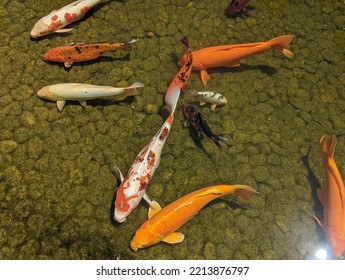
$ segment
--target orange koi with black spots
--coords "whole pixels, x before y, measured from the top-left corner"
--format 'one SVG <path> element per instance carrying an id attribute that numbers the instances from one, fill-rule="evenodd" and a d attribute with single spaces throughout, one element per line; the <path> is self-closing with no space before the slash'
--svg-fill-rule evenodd
<path id="1" fill-rule="evenodd" d="M 96 59 L 106 52 L 114 52 L 120 50 L 131 51 L 131 44 L 137 42 L 138 38 L 137 36 L 130 41 L 125 43 L 99 42 L 101 43 L 75 43 L 68 45 L 56 47 L 51 49 L 44 54 L 44 60 L 54 62 L 62 62 L 66 68 L 71 67 L 74 62 L 81 62 L 88 61 Z"/>

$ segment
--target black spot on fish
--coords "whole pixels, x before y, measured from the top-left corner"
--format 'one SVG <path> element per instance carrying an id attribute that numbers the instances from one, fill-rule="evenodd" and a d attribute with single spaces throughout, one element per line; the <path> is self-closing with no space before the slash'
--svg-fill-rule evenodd
<path id="1" fill-rule="evenodd" d="M 79 47 L 75 47 L 75 49 L 80 55 L 82 52 Z"/>

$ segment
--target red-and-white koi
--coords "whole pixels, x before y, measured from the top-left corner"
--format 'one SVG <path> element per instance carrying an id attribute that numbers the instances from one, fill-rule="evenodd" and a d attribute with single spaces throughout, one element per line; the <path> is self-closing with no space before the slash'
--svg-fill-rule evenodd
<path id="1" fill-rule="evenodd" d="M 117 222 L 124 222 L 129 214 L 135 209 L 143 197 L 151 205 L 152 203 L 145 192 L 148 187 L 148 184 L 159 164 L 162 150 L 173 123 L 173 116 L 180 93 L 179 87 L 175 86 L 165 100 L 167 104 L 170 114 L 157 133 L 145 147 L 140 151 L 129 170 L 125 179 L 117 167 L 117 171 L 120 173 L 121 183 L 116 194 L 114 218 Z"/>
<path id="2" fill-rule="evenodd" d="M 52 11 L 51 13 L 46 16 L 42 17 L 34 26 L 30 33 L 31 37 L 35 38 L 54 33 L 54 32 L 59 33 L 70 32 L 74 28 L 66 29 L 61 29 L 65 26 L 84 17 L 85 14 L 102 0 L 78 0 L 57 10 Z"/>

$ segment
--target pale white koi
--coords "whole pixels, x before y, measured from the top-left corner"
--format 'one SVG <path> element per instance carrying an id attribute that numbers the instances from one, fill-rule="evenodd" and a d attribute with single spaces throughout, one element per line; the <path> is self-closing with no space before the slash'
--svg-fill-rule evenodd
<path id="1" fill-rule="evenodd" d="M 171 128 L 173 121 L 173 116 L 180 93 L 180 89 L 177 85 L 166 96 L 166 102 L 169 108 L 170 114 L 157 133 L 151 140 L 140 152 L 135 159 L 125 178 L 124 178 L 118 168 L 117 169 L 120 174 L 121 183 L 116 194 L 114 215 L 114 219 L 118 222 L 124 222 L 129 214 L 137 207 L 143 197 L 151 206 L 152 204 L 146 193 L 149 182 L 160 163 L 161 153 L 166 140 Z"/>
<path id="2" fill-rule="evenodd" d="M 200 101 L 201 99 L 200 106 L 207 104 L 206 103 L 212 104 L 211 105 L 211 110 L 213 110 L 218 106 L 225 105 L 227 102 L 227 100 L 224 95 L 214 92 L 207 91 L 205 92 L 197 92 L 194 94 Z"/>
<path id="3" fill-rule="evenodd" d="M 101 86 L 88 84 L 76 83 L 65 83 L 57 84 L 46 86 L 41 89 L 37 92 L 37 96 L 41 98 L 50 100 L 55 101 L 59 110 L 62 111 L 65 104 L 66 100 L 72 100 L 79 101 L 81 105 L 85 108 L 87 100 L 98 99 L 111 99 L 115 98 L 120 95 L 127 96 L 131 96 L 136 95 L 137 92 L 136 89 L 145 86 L 140 82 L 134 82 L 131 86 L 124 88 L 108 86 Z"/>
<path id="4" fill-rule="evenodd" d="M 51 34 L 55 32 L 59 33 L 68 32 L 74 28 L 68 29 L 61 29 L 65 26 L 84 17 L 85 14 L 102 0 L 78 0 L 59 9 L 60 10 L 55 10 L 46 16 L 42 17 L 34 26 L 30 34 L 32 38 L 35 38 Z"/>

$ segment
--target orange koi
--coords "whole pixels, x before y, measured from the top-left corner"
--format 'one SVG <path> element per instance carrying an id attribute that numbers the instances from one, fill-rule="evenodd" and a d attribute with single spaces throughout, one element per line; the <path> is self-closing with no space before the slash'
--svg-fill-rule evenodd
<path id="1" fill-rule="evenodd" d="M 284 35 L 272 39 L 266 42 L 262 42 L 243 44 L 228 45 L 222 46 L 217 46 L 205 48 L 192 52 L 193 57 L 192 70 L 200 70 L 201 79 L 205 87 L 210 79 L 210 75 L 206 72 L 208 68 L 221 67 L 235 67 L 239 66 L 242 59 L 248 56 L 258 54 L 271 49 L 277 49 L 282 51 L 285 56 L 291 58 L 294 54 L 286 48 L 293 39 L 293 35 Z M 184 64 L 187 59 L 186 54 L 177 62 L 180 66 Z"/>
<path id="2" fill-rule="evenodd" d="M 65 67 L 67 68 L 71 67 L 74 62 L 81 62 L 88 61 L 96 59 L 106 52 L 114 52 L 120 50 L 131 51 L 131 44 L 136 43 L 139 37 L 134 37 L 131 41 L 124 43 L 101 42 L 95 43 L 73 43 L 68 45 L 56 47 L 51 49 L 44 54 L 44 60 L 54 62 L 63 62 Z"/>
<path id="3" fill-rule="evenodd" d="M 136 232 L 130 244 L 130 246 L 134 251 L 154 245 L 162 241 L 172 244 L 178 243 L 184 241 L 184 234 L 175 231 L 178 229 L 194 216 L 207 204 L 214 199 L 231 194 L 236 194 L 248 201 L 252 201 L 251 194 L 258 192 L 249 186 L 241 185 L 217 185 L 200 189 L 182 197 L 162 209 L 157 202 L 153 201 L 149 210 L 149 219 L 142 224 Z"/>
<path id="4" fill-rule="evenodd" d="M 323 165 L 326 175 L 326 187 L 317 189 L 317 195 L 324 208 L 324 221 L 322 223 L 315 217 L 323 230 L 326 238 L 329 242 L 336 257 L 340 257 L 345 250 L 345 190 L 343 181 L 337 166 L 333 158 L 336 145 L 336 135 L 323 135 L 320 140 L 320 151 L 323 161 Z"/>

